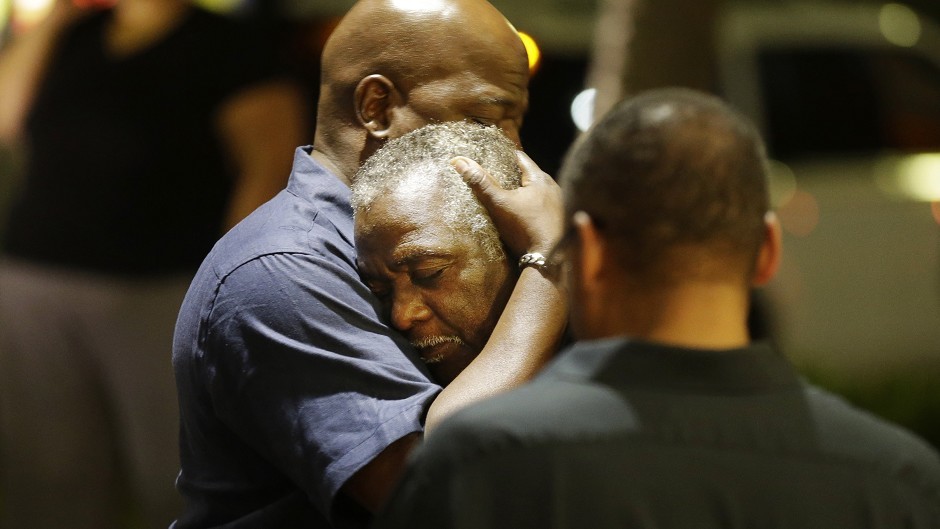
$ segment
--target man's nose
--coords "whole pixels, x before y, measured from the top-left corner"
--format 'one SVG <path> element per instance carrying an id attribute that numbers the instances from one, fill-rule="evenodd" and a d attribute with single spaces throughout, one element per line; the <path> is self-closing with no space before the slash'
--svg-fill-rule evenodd
<path id="1" fill-rule="evenodd" d="M 428 320 L 431 315 L 431 311 L 423 301 L 420 296 L 409 292 L 403 293 L 396 293 L 394 297 L 391 309 L 391 322 L 394 328 L 403 332 L 410 330 L 416 323 Z"/>

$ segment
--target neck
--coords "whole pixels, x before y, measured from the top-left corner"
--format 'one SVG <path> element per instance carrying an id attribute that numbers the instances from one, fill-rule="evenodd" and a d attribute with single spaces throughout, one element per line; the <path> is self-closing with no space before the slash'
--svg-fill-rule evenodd
<path id="1" fill-rule="evenodd" d="M 343 170 L 337 160 L 326 151 L 320 151 L 315 146 L 310 155 L 326 169 L 331 173 L 338 177 L 342 182 L 349 186 L 351 185 L 351 179 L 346 176 L 348 170 Z"/>
<path id="2" fill-rule="evenodd" d="M 748 302 L 748 292 L 738 284 L 702 281 L 687 283 L 671 287 L 654 289 L 605 288 L 608 295 L 598 296 L 594 308 L 596 325 L 591 325 L 590 333 L 595 338 L 624 335 L 643 340 L 691 348 L 721 350 L 746 346 L 750 341 L 747 325 Z"/>
<path id="3" fill-rule="evenodd" d="M 360 165 L 374 149 L 367 152 L 365 134 L 361 129 L 334 120 L 321 118 L 317 120 L 312 156 L 320 163 L 346 184 L 350 185 Z M 321 104 L 318 112 L 330 112 Z"/>

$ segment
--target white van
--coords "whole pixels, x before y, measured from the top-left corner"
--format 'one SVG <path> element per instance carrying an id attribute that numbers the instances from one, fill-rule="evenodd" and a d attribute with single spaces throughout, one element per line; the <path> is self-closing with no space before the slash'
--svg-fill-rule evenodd
<path id="1" fill-rule="evenodd" d="M 816 4 L 734 5 L 722 16 L 716 36 L 722 95 L 757 122 L 767 139 L 773 163 L 773 197 L 785 230 L 784 261 L 779 276 L 765 291 L 773 333 L 783 351 L 800 366 L 838 369 L 841 373 L 861 376 L 924 368 L 937 372 L 940 365 L 940 27 L 903 5 Z"/>

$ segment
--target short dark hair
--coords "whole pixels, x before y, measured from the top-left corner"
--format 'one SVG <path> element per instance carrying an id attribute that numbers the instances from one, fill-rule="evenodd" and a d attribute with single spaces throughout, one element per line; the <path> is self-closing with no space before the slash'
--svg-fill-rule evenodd
<path id="1" fill-rule="evenodd" d="M 614 242 L 626 270 L 650 280 L 669 280 L 672 274 L 725 272 L 745 266 L 748 277 L 764 236 L 764 219 L 769 207 L 766 154 L 762 140 L 752 124 L 718 98 L 689 89 L 673 88 L 647 91 L 618 104 L 570 149 L 558 176 L 564 189 L 567 215 L 580 210 L 587 212 L 606 236 Z M 688 263 L 680 255 L 689 255 Z"/>

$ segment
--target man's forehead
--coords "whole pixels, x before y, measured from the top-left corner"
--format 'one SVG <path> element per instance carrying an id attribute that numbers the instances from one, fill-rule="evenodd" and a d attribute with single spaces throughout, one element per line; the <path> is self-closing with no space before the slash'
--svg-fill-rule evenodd
<path id="1" fill-rule="evenodd" d="M 391 256 L 391 260 L 394 265 L 404 267 L 430 260 L 445 259 L 451 258 L 453 254 L 453 238 L 446 234 L 435 234 L 433 229 L 430 233 L 422 231 L 412 232 L 409 237 L 404 238 L 394 249 Z"/>
<path id="2" fill-rule="evenodd" d="M 385 189 L 363 213 L 357 217 L 356 223 L 361 232 L 383 229 L 393 225 L 411 227 L 434 222 L 443 207 L 443 197 L 438 184 L 434 183 L 435 178 L 429 177 L 423 179 L 417 176 L 408 178 Z"/>

